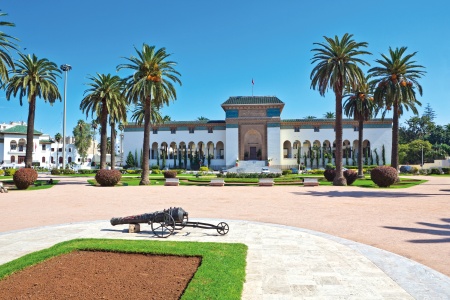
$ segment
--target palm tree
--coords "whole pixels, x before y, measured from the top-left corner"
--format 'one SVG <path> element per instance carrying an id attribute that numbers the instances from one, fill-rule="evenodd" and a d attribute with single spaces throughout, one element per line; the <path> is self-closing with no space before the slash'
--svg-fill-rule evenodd
<path id="1" fill-rule="evenodd" d="M 181 83 L 178 77 L 181 74 L 175 70 L 176 62 L 168 61 L 170 54 L 167 54 L 165 48 L 155 49 L 155 46 L 150 46 L 143 44 L 141 52 L 135 48 L 137 55 L 126 59 L 130 63 L 118 65 L 117 69 L 129 69 L 133 71 L 133 74 L 125 78 L 126 86 L 125 95 L 129 102 L 136 104 L 140 102 L 144 104 L 144 116 L 143 161 L 142 171 L 140 185 L 149 185 L 149 157 L 151 118 L 151 109 L 152 103 L 160 108 L 163 104 L 168 104 L 170 100 L 176 100 L 176 92 L 173 83 Z"/>
<path id="2" fill-rule="evenodd" d="M 145 116 L 144 105 L 141 103 L 137 103 L 137 104 L 130 119 L 135 122 L 136 122 L 137 125 L 141 125 L 144 121 L 144 114 Z M 164 123 L 166 122 L 166 118 L 167 116 L 163 118 L 160 113 L 160 110 L 155 105 L 151 105 L 151 124 L 159 124 Z M 169 120 L 170 122 L 170 118 L 169 116 Z"/>
<path id="3" fill-rule="evenodd" d="M 357 156 L 358 164 L 358 178 L 364 178 L 363 171 L 363 127 L 364 121 L 371 119 L 375 109 L 374 98 L 370 94 L 370 90 L 369 85 L 366 78 L 365 82 L 362 82 L 357 90 L 350 94 L 343 96 L 347 99 L 344 104 L 344 114 L 348 117 L 352 117 L 358 121 L 358 158 Z"/>
<path id="4" fill-rule="evenodd" d="M 98 127 L 98 121 L 97 119 L 93 119 L 91 122 L 91 127 L 93 130 L 93 142 L 92 146 L 93 150 L 93 158 L 91 159 L 94 159 L 95 149 L 95 145 L 96 131 Z"/>
<path id="5" fill-rule="evenodd" d="M 16 63 L 16 69 L 10 71 L 13 75 L 7 83 L 6 90 L 6 97 L 9 101 L 11 96 L 15 97 L 19 94 L 20 105 L 23 105 L 22 98 L 27 95 L 29 106 L 27 124 L 27 139 L 25 163 L 26 168 L 32 168 L 33 143 L 36 100 L 37 97 L 44 99 L 44 101 L 49 101 L 51 105 L 58 99 L 61 100 L 61 96 L 58 89 L 56 80 L 61 72 L 55 63 L 51 62 L 47 59 L 39 59 L 33 54 L 32 56 L 19 53 L 20 58 Z"/>
<path id="6" fill-rule="evenodd" d="M 127 118 L 127 103 L 125 98 L 122 93 L 122 97 L 116 99 L 110 103 L 109 110 L 109 119 L 111 132 L 110 136 L 111 138 L 111 145 L 112 149 L 111 154 L 111 168 L 114 169 L 115 167 L 115 158 L 116 150 L 115 152 L 116 136 L 116 131 L 115 127 L 117 122 L 121 123 L 126 122 Z M 123 86 L 119 89 L 123 91 Z M 122 83 L 123 85 L 123 80 Z"/>
<path id="7" fill-rule="evenodd" d="M 426 72 L 422 70 L 424 67 L 415 63 L 412 59 L 417 52 L 410 54 L 405 54 L 407 47 L 393 49 L 389 48 L 389 56 L 382 53 L 382 59 L 375 60 L 380 66 L 372 68 L 368 71 L 371 78 L 375 79 L 370 83 L 376 85 L 374 96 L 375 101 L 382 112 L 382 119 L 389 110 L 393 109 L 392 143 L 391 162 L 391 166 L 398 169 L 399 165 L 398 155 L 399 123 L 399 119 L 402 114 L 404 109 L 411 110 L 414 114 L 418 114 L 416 106 L 421 104 L 416 97 L 415 88 L 422 96 L 422 88 L 418 81 Z"/>
<path id="8" fill-rule="evenodd" d="M 80 108 L 88 117 L 89 111 L 93 117 L 94 112 L 96 113 L 97 117 L 100 121 L 101 130 L 100 155 L 100 169 L 106 169 L 107 139 L 107 126 L 108 116 L 114 109 L 114 104 L 119 103 L 123 97 L 122 92 L 123 82 L 119 76 L 113 76 L 110 74 L 97 74 L 97 77 L 90 76 L 89 78 L 91 82 L 87 84 L 91 87 L 83 93 L 89 93 L 81 100 Z"/>
<path id="9" fill-rule="evenodd" d="M 56 164 L 59 168 L 59 144 L 62 138 L 61 134 L 59 133 L 58 132 L 55 136 L 55 139 L 57 143 L 57 157 Z"/>
<path id="10" fill-rule="evenodd" d="M 11 42 L 11 40 L 19 40 L 16 38 L 11 36 L 4 33 L 4 32 L 0 31 L 0 80 L 1 86 L 8 81 L 8 67 L 14 69 L 14 63 L 8 51 L 11 50 L 17 50 L 15 43 Z M 13 23 L 1 21 L 0 26 L 6 26 L 13 27 L 16 25 Z M 0 13 L 0 17 L 7 16 L 7 13 Z"/>
<path id="11" fill-rule="evenodd" d="M 197 118 L 197 120 L 202 121 L 208 121 L 209 119 L 205 117 L 201 116 Z"/>
<path id="12" fill-rule="evenodd" d="M 304 118 L 304 119 L 313 120 L 311 119 L 316 119 L 317 117 L 309 115 Z"/>
<path id="13" fill-rule="evenodd" d="M 335 113 L 333 112 L 327 112 L 324 114 L 324 118 L 327 119 L 335 119 Z"/>
<path id="14" fill-rule="evenodd" d="M 355 89 L 364 78 L 363 72 L 358 65 L 370 65 L 365 61 L 357 57 L 360 55 L 369 54 L 371 53 L 359 49 L 367 46 L 366 42 L 357 43 L 352 39 L 353 35 L 346 33 L 340 40 L 338 36 L 333 38 L 325 37 L 326 43 L 313 43 L 321 47 L 311 50 L 315 53 L 312 59 L 312 64 L 317 63 L 313 69 L 310 76 L 311 81 L 311 88 L 318 89 L 321 96 L 324 96 L 326 91 L 331 88 L 335 95 L 335 108 L 336 118 L 335 123 L 336 145 L 336 175 L 332 185 L 346 185 L 346 180 L 343 175 L 342 156 L 342 136 L 343 132 L 342 121 L 342 101 L 345 88 Z"/>

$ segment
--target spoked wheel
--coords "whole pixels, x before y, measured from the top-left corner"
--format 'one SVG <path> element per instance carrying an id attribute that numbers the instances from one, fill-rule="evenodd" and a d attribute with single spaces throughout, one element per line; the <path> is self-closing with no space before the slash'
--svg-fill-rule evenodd
<path id="1" fill-rule="evenodd" d="M 175 228 L 175 222 L 172 216 L 167 213 L 164 213 L 163 220 L 159 222 L 151 222 L 151 227 L 153 232 L 157 237 L 162 238 L 166 238 L 172 234 Z"/>
<path id="2" fill-rule="evenodd" d="M 184 215 L 181 223 L 177 223 L 175 224 L 179 226 L 178 227 L 176 226 L 175 225 L 175 230 L 182 230 L 186 225 L 188 221 L 188 216 L 186 215 Z"/>
<path id="3" fill-rule="evenodd" d="M 227 223 L 223 222 L 222 222 L 217 225 L 217 231 L 220 235 L 224 235 L 228 233 L 229 229 L 229 225 Z"/>

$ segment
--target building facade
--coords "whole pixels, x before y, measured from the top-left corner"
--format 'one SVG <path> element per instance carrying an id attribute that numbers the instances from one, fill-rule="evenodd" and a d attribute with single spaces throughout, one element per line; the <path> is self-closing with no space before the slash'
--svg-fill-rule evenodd
<path id="1" fill-rule="evenodd" d="M 214 169 L 229 168 L 244 164 L 261 162 L 280 169 L 285 169 L 301 165 L 313 168 L 322 168 L 329 162 L 334 163 L 335 142 L 334 119 L 280 119 L 285 105 L 279 98 L 270 96 L 242 97 L 231 97 L 221 105 L 225 113 L 225 120 L 176 121 L 153 125 L 150 135 L 150 165 L 162 165 L 188 169 L 197 167 L 196 161 L 200 161 L 200 165 L 207 165 Z M 389 164 L 392 145 L 392 119 L 374 119 L 364 123 L 363 155 L 369 164 Z M 352 119 L 343 119 L 343 130 L 344 164 L 356 164 L 358 141 L 358 122 Z M 125 126 L 122 139 L 124 162 L 129 153 L 141 156 L 144 127 L 137 124 L 131 123 Z M 381 152 L 385 153 L 384 160 Z"/>
<path id="2" fill-rule="evenodd" d="M 11 167 L 15 168 L 24 166 L 27 141 L 27 125 L 23 122 L 0 123 L 0 166 L 7 167 Z M 47 134 L 35 130 L 32 143 L 34 144 L 33 157 L 33 165 L 48 168 L 53 168 L 62 167 L 63 163 L 63 141 L 57 142 Z M 68 164 L 72 163 L 81 164 L 81 158 L 75 146 L 73 137 L 66 137 L 65 145 L 66 149 L 65 158 L 65 163 Z M 88 149 L 87 161 L 90 162 L 93 157 L 98 154 L 96 147 Z"/>

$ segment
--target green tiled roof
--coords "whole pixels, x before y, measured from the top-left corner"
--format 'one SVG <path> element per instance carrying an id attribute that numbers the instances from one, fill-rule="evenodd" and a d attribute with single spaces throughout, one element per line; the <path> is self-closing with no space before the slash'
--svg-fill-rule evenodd
<path id="1" fill-rule="evenodd" d="M 19 134 L 27 134 L 27 126 L 23 125 L 17 125 L 10 128 L 0 131 L 2 133 Z M 43 133 L 36 130 L 34 130 L 34 134 L 36 135 L 40 135 Z"/>
<path id="2" fill-rule="evenodd" d="M 234 96 L 236 97 L 231 97 L 226 101 L 221 105 L 242 105 L 263 104 L 284 104 L 281 100 L 274 96 Z"/>

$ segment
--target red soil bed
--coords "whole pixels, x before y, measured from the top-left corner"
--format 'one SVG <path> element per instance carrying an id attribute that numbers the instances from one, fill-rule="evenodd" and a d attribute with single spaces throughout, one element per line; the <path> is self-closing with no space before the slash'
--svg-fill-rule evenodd
<path id="1" fill-rule="evenodd" d="M 0 298 L 5 299 L 122 299 L 179 299 L 202 261 L 200 257 L 194 257 L 163 256 L 140 254 L 133 254 L 102 252 L 76 251 L 71 253 L 52 258 L 44 262 L 15 273 L 0 281 Z"/>

